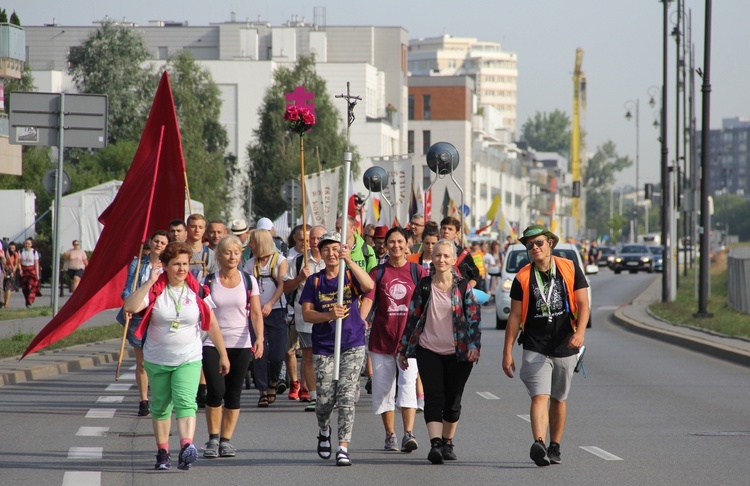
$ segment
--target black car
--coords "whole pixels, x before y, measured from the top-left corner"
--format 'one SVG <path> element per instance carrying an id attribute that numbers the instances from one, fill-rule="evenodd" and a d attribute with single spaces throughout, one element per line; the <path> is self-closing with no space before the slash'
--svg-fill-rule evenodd
<path id="1" fill-rule="evenodd" d="M 624 269 L 632 273 L 637 273 L 642 270 L 650 273 L 654 273 L 654 257 L 647 245 L 639 244 L 627 244 L 622 246 L 615 256 L 613 268 L 615 274 L 620 274 Z"/>
<path id="2" fill-rule="evenodd" d="M 608 257 L 614 256 L 616 252 L 614 248 L 610 247 L 599 247 L 599 253 L 596 264 L 599 266 L 608 266 Z"/>
<path id="3" fill-rule="evenodd" d="M 658 272 L 663 272 L 663 258 L 664 246 L 660 245 L 654 245 L 652 246 L 648 246 L 648 248 L 652 254 L 654 259 L 654 270 Z"/>

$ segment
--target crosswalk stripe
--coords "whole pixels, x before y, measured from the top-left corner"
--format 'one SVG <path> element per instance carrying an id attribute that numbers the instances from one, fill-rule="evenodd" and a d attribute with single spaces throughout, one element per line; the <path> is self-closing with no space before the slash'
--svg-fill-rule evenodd
<path id="1" fill-rule="evenodd" d="M 111 429 L 108 427 L 101 427 L 85 426 L 81 426 L 75 436 L 98 437 L 102 437 Z"/>
<path id="2" fill-rule="evenodd" d="M 103 449 L 102 447 L 70 447 L 67 458 L 70 459 L 102 459 Z"/>
<path id="3" fill-rule="evenodd" d="M 101 472 L 89 471 L 65 471 L 63 479 L 62 486 L 99 486 L 101 483 Z"/>
<path id="4" fill-rule="evenodd" d="M 113 383 L 115 384 L 111 384 L 104 390 L 107 391 L 128 391 L 133 385 L 134 384 L 117 383 Z"/>
<path id="5" fill-rule="evenodd" d="M 516 415 L 523 420 L 524 420 L 530 423 L 530 415 L 526 414 L 527 415 Z"/>
<path id="6" fill-rule="evenodd" d="M 610 453 L 599 448 L 594 446 L 580 446 L 580 448 L 601 458 L 605 460 L 623 460 L 623 459 Z"/>
<path id="7" fill-rule="evenodd" d="M 493 394 L 489 392 L 477 392 L 478 395 L 486 399 L 491 400 L 499 400 L 499 397 L 498 397 Z"/>
<path id="8" fill-rule="evenodd" d="M 96 403 L 120 403 L 124 400 L 124 396 L 101 396 L 97 399 Z"/>
<path id="9" fill-rule="evenodd" d="M 123 373 L 125 374 L 121 374 L 119 380 L 122 381 L 134 381 L 136 377 L 135 378 L 135 373 Z"/>
<path id="10" fill-rule="evenodd" d="M 100 409 L 90 409 L 84 418 L 113 418 L 117 410 L 113 408 L 102 408 Z"/>

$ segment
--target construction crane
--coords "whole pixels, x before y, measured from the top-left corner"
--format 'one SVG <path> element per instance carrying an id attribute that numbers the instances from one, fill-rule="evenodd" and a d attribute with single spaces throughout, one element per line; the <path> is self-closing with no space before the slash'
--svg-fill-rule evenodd
<path id="1" fill-rule="evenodd" d="M 583 57 L 583 49 L 579 47 L 576 51 L 575 67 L 573 77 L 574 90 L 573 105 L 573 115 L 571 135 L 571 170 L 573 178 L 573 217 L 575 221 L 576 229 L 575 233 L 580 234 L 584 228 L 585 220 L 585 216 L 581 210 L 581 200 L 584 196 L 582 185 L 582 154 L 584 150 L 581 134 L 581 112 L 585 111 L 586 103 L 586 79 L 581 68 Z"/>

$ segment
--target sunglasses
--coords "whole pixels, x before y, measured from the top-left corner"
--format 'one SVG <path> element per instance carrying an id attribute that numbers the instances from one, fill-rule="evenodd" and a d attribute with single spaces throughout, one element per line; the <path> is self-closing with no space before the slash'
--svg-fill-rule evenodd
<path id="1" fill-rule="evenodd" d="M 536 246 L 540 248 L 544 246 L 544 245 L 547 241 L 547 239 L 540 239 L 533 241 L 529 242 L 525 245 L 528 251 L 532 249 Z"/>

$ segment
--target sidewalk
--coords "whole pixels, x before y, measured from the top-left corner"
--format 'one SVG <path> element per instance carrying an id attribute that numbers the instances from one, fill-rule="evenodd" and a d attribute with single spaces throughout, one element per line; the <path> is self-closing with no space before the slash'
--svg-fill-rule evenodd
<path id="1" fill-rule="evenodd" d="M 616 323 L 634 332 L 653 338 L 745 366 L 750 367 L 750 340 L 730 337 L 699 328 L 667 322 L 652 315 L 647 309 L 648 305 L 661 299 L 661 279 L 656 279 L 642 294 L 637 297 L 631 305 L 620 308 L 614 314 L 614 319 Z"/>

